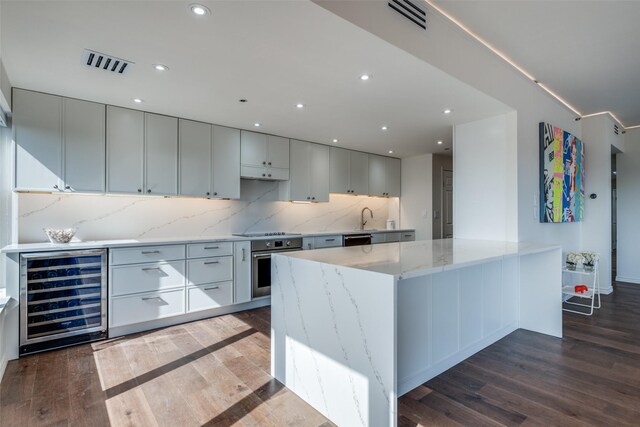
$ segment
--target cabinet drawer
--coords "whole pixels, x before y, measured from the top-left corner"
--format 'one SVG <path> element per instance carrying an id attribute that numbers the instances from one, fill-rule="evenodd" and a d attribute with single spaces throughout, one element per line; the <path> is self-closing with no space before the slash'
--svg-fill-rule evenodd
<path id="1" fill-rule="evenodd" d="M 144 322 L 182 314 L 185 312 L 185 289 L 179 289 L 170 291 L 156 292 L 123 297 L 113 298 L 111 302 L 110 321 L 110 326 L 114 327 Z"/>
<path id="2" fill-rule="evenodd" d="M 216 282 L 229 281 L 233 279 L 233 257 L 231 256 L 225 257 L 210 258 L 187 260 L 188 270 L 188 285 L 199 285 Z"/>
<path id="3" fill-rule="evenodd" d="M 185 259 L 185 245 L 164 245 L 162 246 L 152 246 L 110 249 L 110 265 L 133 264 L 149 262 L 166 261 Z"/>
<path id="4" fill-rule="evenodd" d="M 394 232 L 392 233 L 386 233 L 385 240 L 387 243 L 390 242 L 399 242 L 400 240 L 400 233 L 398 232 Z"/>
<path id="5" fill-rule="evenodd" d="M 415 232 L 402 232 L 400 236 L 400 241 L 415 241 Z"/>
<path id="6" fill-rule="evenodd" d="M 337 247 L 342 246 L 342 235 L 330 235 L 328 236 L 320 236 L 314 238 L 314 248 L 317 249 L 322 248 Z"/>
<path id="7" fill-rule="evenodd" d="M 373 233 L 372 236 L 372 244 L 384 243 L 386 242 L 386 238 L 385 233 Z"/>
<path id="8" fill-rule="evenodd" d="M 219 307 L 229 305 L 233 303 L 233 282 L 230 281 L 187 288 L 187 311 L 190 312 Z"/>
<path id="9" fill-rule="evenodd" d="M 245 178 L 266 179 L 266 168 L 258 166 L 251 166 L 243 164 L 241 167 L 241 178 Z"/>
<path id="10" fill-rule="evenodd" d="M 191 244 L 187 245 L 187 258 L 199 258 L 217 256 L 229 256 L 233 254 L 233 242 L 208 242 L 206 243 Z"/>
<path id="11" fill-rule="evenodd" d="M 273 168 L 267 168 L 267 179 L 276 180 L 289 180 L 290 174 L 290 170 L 288 169 L 281 168 L 277 168 L 271 167 Z"/>
<path id="12" fill-rule="evenodd" d="M 133 265 L 117 266 L 111 267 L 110 271 L 111 291 L 111 296 L 125 295 L 137 293 L 155 291 L 182 286 L 186 285 L 185 274 L 185 261 L 180 261 L 150 263 Z"/>

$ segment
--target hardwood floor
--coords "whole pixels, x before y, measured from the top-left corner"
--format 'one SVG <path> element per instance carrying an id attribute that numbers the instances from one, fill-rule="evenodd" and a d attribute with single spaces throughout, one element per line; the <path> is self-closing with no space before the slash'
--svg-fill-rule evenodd
<path id="1" fill-rule="evenodd" d="M 0 426 L 68 425 L 73 426 L 222 426 L 239 425 L 281 426 L 285 425 L 308 426 L 332 425 L 312 408 L 269 376 L 269 308 L 190 323 L 112 340 L 34 355 L 10 362 L 0 387 Z M 577 425 L 619 426 L 640 424 L 640 285 L 617 284 L 614 294 L 603 297 L 603 308 L 592 318 L 568 313 L 564 315 L 564 340 L 524 331 L 517 331 L 399 399 L 399 426 L 436 425 L 519 425 L 572 426 Z"/>

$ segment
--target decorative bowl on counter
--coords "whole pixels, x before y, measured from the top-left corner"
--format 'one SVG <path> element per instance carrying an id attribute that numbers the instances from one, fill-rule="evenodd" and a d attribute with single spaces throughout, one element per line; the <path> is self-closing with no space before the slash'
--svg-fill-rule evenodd
<path id="1" fill-rule="evenodd" d="M 76 234 L 76 229 L 74 228 L 63 229 L 49 228 L 45 228 L 43 229 L 50 242 L 56 244 L 60 244 L 69 243 Z"/>

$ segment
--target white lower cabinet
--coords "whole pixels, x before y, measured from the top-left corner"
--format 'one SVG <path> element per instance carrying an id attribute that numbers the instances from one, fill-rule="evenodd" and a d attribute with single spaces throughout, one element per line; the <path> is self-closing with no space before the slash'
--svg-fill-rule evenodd
<path id="1" fill-rule="evenodd" d="M 314 249 L 328 248 L 333 247 L 338 247 L 342 246 L 342 235 L 329 235 L 327 236 L 319 236 L 314 238 Z"/>
<path id="2" fill-rule="evenodd" d="M 385 238 L 385 240 L 387 243 L 392 242 L 399 242 L 401 237 L 399 232 L 392 232 L 390 233 L 386 233 Z"/>
<path id="3" fill-rule="evenodd" d="M 188 285 L 200 285 L 210 283 L 225 281 L 229 281 L 233 279 L 233 257 L 230 256 L 226 257 L 221 257 L 187 260 L 187 266 Z"/>
<path id="4" fill-rule="evenodd" d="M 372 244 L 385 243 L 386 241 L 385 233 L 372 233 L 372 238 L 371 242 Z"/>
<path id="5" fill-rule="evenodd" d="M 252 270 L 251 247 L 250 241 L 234 242 L 234 282 L 235 286 L 234 299 L 234 304 L 242 303 L 251 301 L 252 297 L 252 278 L 251 274 Z"/>
<path id="6" fill-rule="evenodd" d="M 111 280 L 111 296 L 117 296 L 154 291 L 185 286 L 185 260 L 179 261 L 116 266 L 111 268 L 110 276 Z"/>
<path id="7" fill-rule="evenodd" d="M 132 295 L 112 298 L 110 310 L 110 327 L 117 327 L 150 321 L 182 314 L 185 312 L 185 288 L 166 291 Z"/>
<path id="8" fill-rule="evenodd" d="M 191 312 L 214 308 L 229 305 L 233 303 L 233 284 L 232 280 L 227 282 L 222 282 L 190 287 L 187 288 L 187 311 Z"/>

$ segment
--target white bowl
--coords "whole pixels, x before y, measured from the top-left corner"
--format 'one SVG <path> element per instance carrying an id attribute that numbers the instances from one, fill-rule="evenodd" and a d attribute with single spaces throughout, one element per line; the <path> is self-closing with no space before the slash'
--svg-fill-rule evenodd
<path id="1" fill-rule="evenodd" d="M 56 244 L 60 244 L 69 243 L 75 235 L 76 231 L 76 228 L 61 229 L 49 228 L 45 228 L 44 231 L 48 238 L 50 242 Z"/>

